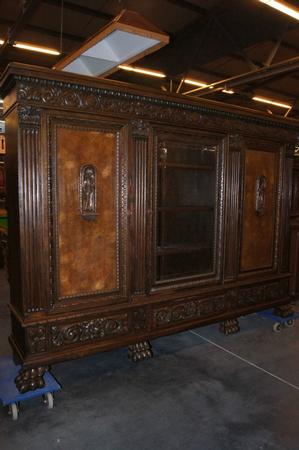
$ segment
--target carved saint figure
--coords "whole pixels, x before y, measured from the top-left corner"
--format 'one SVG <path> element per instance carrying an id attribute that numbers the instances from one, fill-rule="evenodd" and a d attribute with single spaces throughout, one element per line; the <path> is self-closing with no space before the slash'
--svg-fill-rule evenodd
<path id="1" fill-rule="evenodd" d="M 263 175 L 261 175 L 261 176 L 257 178 L 256 183 L 256 211 L 257 215 L 262 216 L 265 212 L 266 194 L 267 178 Z"/>
<path id="2" fill-rule="evenodd" d="M 95 215 L 96 211 L 96 170 L 94 166 L 90 165 L 86 165 L 81 167 L 80 174 L 80 203 L 81 203 L 80 207 L 82 216 L 88 216 Z"/>

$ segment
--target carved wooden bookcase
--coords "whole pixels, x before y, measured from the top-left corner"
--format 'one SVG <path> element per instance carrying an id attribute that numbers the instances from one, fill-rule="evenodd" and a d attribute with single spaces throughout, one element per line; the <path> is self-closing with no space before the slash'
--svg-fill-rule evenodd
<path id="1" fill-rule="evenodd" d="M 298 132 L 296 123 L 213 102 L 202 102 L 175 95 L 159 94 L 105 80 L 96 80 L 34 67 L 12 64 L 2 76 L 7 142 L 7 177 L 9 232 L 9 268 L 12 328 L 10 340 L 15 357 L 22 362 L 23 367 L 16 382 L 21 392 L 42 385 L 44 371 L 53 363 L 121 346 L 129 346 L 129 355 L 134 362 L 153 355 L 149 339 L 220 321 L 220 329 L 227 334 L 238 330 L 238 316 L 269 307 L 281 307 L 289 303 L 289 213 L 293 152 Z"/>

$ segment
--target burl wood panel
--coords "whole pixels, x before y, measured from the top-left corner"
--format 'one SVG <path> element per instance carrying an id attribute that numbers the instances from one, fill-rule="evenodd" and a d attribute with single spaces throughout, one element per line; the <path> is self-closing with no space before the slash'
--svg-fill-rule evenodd
<path id="1" fill-rule="evenodd" d="M 257 269 L 263 269 L 272 267 L 273 261 L 274 233 L 275 227 L 276 207 L 275 203 L 276 197 L 277 171 L 278 157 L 276 153 L 270 152 L 250 150 L 246 150 L 245 155 L 244 203 L 242 243 L 241 252 L 241 271 L 248 271 Z M 256 183 L 258 178 L 263 175 L 266 177 L 265 200 L 265 212 L 260 216 L 256 211 Z"/>
<path id="2" fill-rule="evenodd" d="M 90 292 L 112 291 L 117 289 L 117 250 L 116 241 L 117 237 L 116 170 L 116 133 L 96 130 L 87 130 L 63 127 L 57 127 L 57 182 L 58 236 L 59 255 L 58 262 L 58 293 L 59 297 L 83 295 Z M 90 221 L 83 218 L 80 213 L 79 185 L 80 175 L 80 168 L 86 164 L 90 164 L 96 167 L 97 173 L 96 192 L 97 190 L 96 205 L 97 215 Z"/>

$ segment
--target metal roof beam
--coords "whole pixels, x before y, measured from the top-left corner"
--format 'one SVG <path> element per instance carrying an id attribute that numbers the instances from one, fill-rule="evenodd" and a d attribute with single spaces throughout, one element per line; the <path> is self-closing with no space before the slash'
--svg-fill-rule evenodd
<path id="1" fill-rule="evenodd" d="M 39 26 L 28 24 L 24 24 L 22 28 L 29 31 L 35 32 L 60 39 L 60 32 L 50 29 Z M 65 39 L 76 42 L 81 43 L 87 38 L 63 32 L 63 39 Z M 0 24 L 3 24 L 9 26 L 7 27 L 11 27 L 14 23 L 13 21 L 1 18 L 0 19 Z"/>
<path id="2" fill-rule="evenodd" d="M 24 1 L 20 12 L 17 18 L 13 24 L 9 29 L 7 33 L 7 37 L 5 39 L 3 44 L 0 48 L 0 55 L 3 55 L 7 48 L 11 46 L 20 30 L 22 29 L 24 25 L 26 20 L 27 20 L 32 16 L 35 11 L 41 0 L 28 0 Z"/>
<path id="3" fill-rule="evenodd" d="M 114 17 L 111 15 L 98 10 L 79 5 L 68 1 L 64 1 L 63 4 L 63 8 L 66 9 L 78 12 L 79 13 L 95 17 L 100 18 L 107 21 L 111 20 Z M 58 8 L 61 8 L 61 1 L 59 0 L 42 0 L 43 2 L 44 3 L 55 6 Z"/>

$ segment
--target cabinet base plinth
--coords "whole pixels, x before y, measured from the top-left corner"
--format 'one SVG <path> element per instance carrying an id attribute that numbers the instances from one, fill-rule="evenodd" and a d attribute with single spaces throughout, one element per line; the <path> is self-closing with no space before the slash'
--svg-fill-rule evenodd
<path id="1" fill-rule="evenodd" d="M 20 393 L 25 393 L 25 392 L 45 387 L 44 375 L 48 368 L 42 366 L 40 367 L 26 369 L 22 368 L 19 373 L 17 377 L 15 378 L 15 382 L 16 386 Z"/>
<path id="2" fill-rule="evenodd" d="M 233 334 L 239 332 L 240 330 L 238 319 L 229 319 L 225 321 L 220 323 L 219 327 L 219 331 L 224 334 L 227 335 Z"/>
<path id="3" fill-rule="evenodd" d="M 130 346 L 129 345 L 128 358 L 134 362 L 137 362 L 152 358 L 153 354 L 152 347 L 149 341 L 142 341 Z"/>

